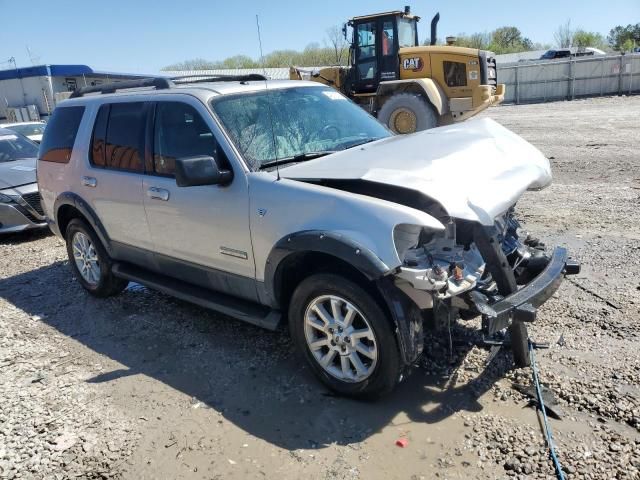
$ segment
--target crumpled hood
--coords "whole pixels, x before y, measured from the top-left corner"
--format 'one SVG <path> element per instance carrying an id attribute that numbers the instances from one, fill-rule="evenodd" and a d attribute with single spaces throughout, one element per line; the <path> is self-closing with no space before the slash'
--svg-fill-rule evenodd
<path id="1" fill-rule="evenodd" d="M 552 177 L 549 162 L 541 152 L 522 138 L 491 119 L 482 118 L 403 136 L 396 136 L 281 169 L 280 173 L 282 177 L 301 180 L 362 180 L 396 186 L 418 191 L 440 203 L 451 216 L 491 225 L 496 217 L 512 206 L 527 189 L 542 189 L 550 183 Z"/>
<path id="2" fill-rule="evenodd" d="M 9 188 L 36 182 L 36 159 L 26 159 L 7 162 L 0 162 L 0 189 Z"/>

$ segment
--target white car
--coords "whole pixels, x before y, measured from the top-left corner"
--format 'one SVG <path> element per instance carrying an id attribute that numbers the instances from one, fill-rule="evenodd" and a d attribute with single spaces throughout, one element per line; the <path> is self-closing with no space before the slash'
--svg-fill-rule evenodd
<path id="1" fill-rule="evenodd" d="M 43 122 L 21 122 L 17 123 L 10 123 L 0 124 L 0 128 L 7 128 L 27 137 L 29 139 L 39 144 L 41 142 L 44 131 L 46 124 Z"/>

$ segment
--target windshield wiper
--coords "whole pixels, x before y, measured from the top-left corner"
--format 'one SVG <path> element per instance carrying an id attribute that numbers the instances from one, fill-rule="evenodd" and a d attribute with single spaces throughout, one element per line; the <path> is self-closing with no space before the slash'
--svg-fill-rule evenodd
<path id="1" fill-rule="evenodd" d="M 385 137 L 368 137 L 366 138 L 358 139 L 344 147 L 343 148 L 344 150 L 356 147 L 365 144 L 375 141 L 379 140 Z"/>
<path id="2" fill-rule="evenodd" d="M 268 168 L 277 166 L 285 164 L 297 163 L 322 157 L 337 152 L 333 150 L 325 151 L 307 152 L 292 156 L 273 160 L 262 163 L 259 167 L 259 170 L 263 170 Z"/>

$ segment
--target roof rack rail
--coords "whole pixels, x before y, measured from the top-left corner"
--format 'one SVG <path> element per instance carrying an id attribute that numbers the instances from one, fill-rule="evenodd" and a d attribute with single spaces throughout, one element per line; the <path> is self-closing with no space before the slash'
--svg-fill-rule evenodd
<path id="1" fill-rule="evenodd" d="M 103 94 L 114 93 L 118 90 L 138 88 L 149 87 L 153 87 L 156 89 L 166 89 L 170 88 L 174 85 L 170 78 L 162 77 L 150 77 L 152 78 L 147 78 L 117 82 L 100 85 L 84 87 L 74 90 L 70 97 L 71 98 L 81 97 L 90 93 L 99 93 Z"/>
<path id="2" fill-rule="evenodd" d="M 259 74 L 251 73 L 253 74 L 229 75 L 224 74 L 216 75 L 199 75 L 195 74 L 189 75 L 172 77 L 171 80 L 177 83 L 196 83 L 213 82 L 236 81 L 242 82 L 251 81 L 263 81 L 268 80 L 266 76 Z"/>

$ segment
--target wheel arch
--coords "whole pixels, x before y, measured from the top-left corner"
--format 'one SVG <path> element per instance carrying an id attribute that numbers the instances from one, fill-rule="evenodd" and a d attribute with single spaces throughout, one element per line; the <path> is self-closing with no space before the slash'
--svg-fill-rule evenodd
<path id="1" fill-rule="evenodd" d="M 111 255 L 111 244 L 110 239 L 104 227 L 95 212 L 86 201 L 76 194 L 71 192 L 65 192 L 58 196 L 54 205 L 54 209 L 56 228 L 60 234 L 60 236 L 64 238 L 67 226 L 73 218 L 79 218 L 87 222 L 99 238 L 107 252 Z"/>
<path id="2" fill-rule="evenodd" d="M 390 268 L 370 250 L 345 236 L 337 233 L 318 230 L 309 230 L 295 233 L 285 236 L 274 245 L 267 259 L 265 271 L 265 288 L 271 302 L 275 306 L 282 308 L 286 306 L 291 293 L 299 281 L 311 274 L 321 271 L 326 271 L 330 268 L 345 273 L 353 278 L 367 282 L 371 282 L 390 273 Z"/>
<path id="3" fill-rule="evenodd" d="M 265 272 L 265 286 L 267 294 L 275 307 L 287 312 L 289 302 L 296 287 L 302 280 L 316 273 L 327 272 L 339 274 L 355 282 L 371 294 L 385 312 L 393 326 L 403 362 L 409 364 L 416 360 L 422 351 L 423 345 L 423 333 L 421 312 L 413 302 L 394 285 L 392 274 L 394 270 L 389 268 L 369 250 L 342 235 L 320 231 L 304 231 L 284 237 L 276 244 L 269 255 Z"/>
<path id="4" fill-rule="evenodd" d="M 449 113 L 449 106 L 446 94 L 438 84 L 432 79 L 427 78 L 423 79 L 398 80 L 381 82 L 378 87 L 377 93 L 378 105 L 378 110 L 382 107 L 387 100 L 397 93 L 413 93 L 421 95 L 432 107 L 439 117 Z"/>

